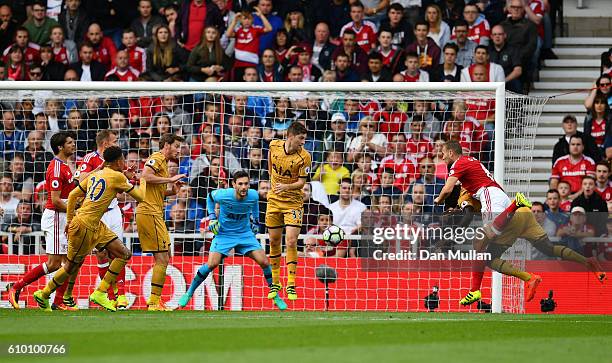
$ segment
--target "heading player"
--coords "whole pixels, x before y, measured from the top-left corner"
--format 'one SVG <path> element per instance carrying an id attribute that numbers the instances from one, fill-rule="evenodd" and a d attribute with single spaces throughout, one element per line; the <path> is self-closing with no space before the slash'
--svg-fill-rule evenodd
<path id="1" fill-rule="evenodd" d="M 71 132 L 61 131 L 51 136 L 50 145 L 55 155 L 54 159 L 48 165 L 45 177 L 45 189 L 47 193 L 47 200 L 41 220 L 41 228 L 44 233 L 46 246 L 47 261 L 34 268 L 24 275 L 17 283 L 8 285 L 8 300 L 15 309 L 19 308 L 18 301 L 21 290 L 28 285 L 49 273 L 57 271 L 65 260 L 68 249 L 68 241 L 64 232 L 66 224 L 66 201 L 70 193 L 75 187 L 72 171 L 67 163 L 68 159 L 74 154 L 76 149 L 75 137 Z M 64 282 L 58 289 L 52 306 L 53 310 L 78 310 L 72 296 L 72 288 L 77 274 L 73 278 Z"/>
<path id="2" fill-rule="evenodd" d="M 105 150 L 103 156 L 105 161 L 104 168 L 91 174 L 70 193 L 67 204 L 67 225 L 65 230 L 69 240 L 66 263 L 48 283 L 45 288 L 34 293 L 34 298 L 41 309 L 50 310 L 48 301 L 50 294 L 63 284 L 70 274 L 76 273 L 94 247 L 108 249 L 115 257 L 104 277 L 94 292 L 90 295 L 89 300 L 101 306 L 110 311 L 116 311 L 116 306 L 107 298 L 107 291 L 125 265 L 131 257 L 131 253 L 112 231 L 100 220 L 117 193 L 126 192 L 139 202 L 143 200 L 144 196 L 142 192 L 131 184 L 128 179 L 134 175 L 124 175 L 125 161 L 121 148 L 113 146 Z M 83 204 L 74 215 L 77 199 L 84 197 Z"/>
<path id="3" fill-rule="evenodd" d="M 232 179 L 233 188 L 219 189 L 207 194 L 207 207 L 210 223 L 208 228 L 215 236 L 212 242 L 207 263 L 200 267 L 188 290 L 181 298 L 179 302 L 179 307 L 185 307 L 195 291 L 212 271 L 218 266 L 224 256 L 228 256 L 232 248 L 237 253 L 251 258 L 261 267 L 268 286 L 272 285 L 272 273 L 269 262 L 261 245 L 255 237 L 259 227 L 259 196 L 256 190 L 249 189 L 250 181 L 248 172 L 240 170 L 233 174 Z M 278 295 L 274 300 L 280 310 L 284 310 L 287 306 Z M 218 217 L 215 213 L 216 203 L 220 206 Z"/>
<path id="4" fill-rule="evenodd" d="M 185 140 L 178 135 L 170 134 L 165 134 L 160 137 L 159 144 L 159 151 L 152 154 L 145 163 L 140 182 L 145 192 L 145 200 L 139 204 L 136 210 L 136 223 L 142 252 L 153 253 L 154 259 L 153 274 L 151 280 L 151 294 L 147 303 L 149 311 L 165 311 L 169 310 L 161 300 L 162 291 L 166 278 L 166 270 L 170 257 L 169 253 L 170 239 L 168 231 L 164 221 L 164 197 L 177 194 L 181 184 L 180 180 L 186 177 L 185 173 L 169 177 L 168 160 L 176 160 L 180 151 L 181 143 Z M 167 183 L 172 183 L 172 190 L 167 190 Z"/>
<path id="5" fill-rule="evenodd" d="M 99 131 L 96 137 L 97 150 L 85 155 L 82 163 L 77 172 L 79 181 L 85 180 L 89 174 L 104 164 L 103 154 L 106 149 L 111 146 L 117 146 L 118 135 L 116 131 L 106 129 Z M 119 207 L 117 198 L 114 198 L 101 219 L 118 237 L 121 242 L 123 242 L 123 217 Z M 116 295 L 117 309 L 127 309 L 129 303 L 125 293 L 124 283 L 125 277 L 125 268 L 117 278 L 116 283 L 108 292 L 110 300 L 114 300 Z M 104 250 L 100 251 L 96 250 L 98 273 L 101 279 L 105 275 L 109 265 L 109 260 L 108 251 Z M 117 293 L 115 294 L 115 288 Z"/>
<path id="6" fill-rule="evenodd" d="M 301 123 L 295 122 L 288 127 L 286 140 L 273 140 L 269 147 L 269 172 L 271 183 L 271 189 L 267 195 L 268 203 L 266 213 L 266 224 L 270 238 L 270 260 L 272 267 L 273 282 L 268 295 L 268 299 L 276 298 L 281 287 L 280 280 L 280 260 L 282 252 L 281 243 L 283 228 L 285 228 L 285 239 L 287 247 L 287 254 L 286 261 L 288 274 L 286 292 L 289 300 L 296 300 L 298 296 L 296 290 L 296 277 L 298 256 L 297 249 L 297 240 L 301 229 L 303 214 L 303 196 L 302 189 L 308 177 L 312 161 L 311 156 L 303 147 L 306 139 L 307 129 Z"/>

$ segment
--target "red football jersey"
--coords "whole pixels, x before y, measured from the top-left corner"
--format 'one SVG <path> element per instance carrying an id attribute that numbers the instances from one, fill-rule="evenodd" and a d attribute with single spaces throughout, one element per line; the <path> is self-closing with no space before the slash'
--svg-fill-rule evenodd
<path id="1" fill-rule="evenodd" d="M 568 199 L 569 200 L 562 201 L 560 202 L 559 209 L 564 212 L 570 212 L 571 208 L 572 201 Z"/>
<path id="2" fill-rule="evenodd" d="M 391 67 L 393 58 L 397 52 L 397 50 L 392 48 L 388 52 L 380 51 L 379 49 L 379 53 L 382 55 L 383 59 L 383 65 L 387 67 Z"/>
<path id="3" fill-rule="evenodd" d="M 93 59 L 101 63 L 105 66 L 107 70 L 111 68 L 112 64 L 114 61 L 117 51 L 116 47 L 111 39 L 107 37 L 103 37 L 103 38 L 100 44 L 94 46 Z"/>
<path id="4" fill-rule="evenodd" d="M 570 155 L 565 155 L 556 160 L 552 169 L 551 178 L 556 178 L 560 180 L 566 181 L 570 184 L 571 192 L 574 193 L 578 192 L 581 188 L 582 178 L 587 175 L 595 176 L 595 162 L 590 157 L 584 156 L 576 163 L 572 163 Z"/>
<path id="5" fill-rule="evenodd" d="M 597 146 L 601 148 L 603 148 L 606 135 L 606 122 L 605 118 L 600 120 L 593 120 L 591 128 L 591 135 L 595 140 Z"/>
<path id="6" fill-rule="evenodd" d="M 351 21 L 343 26 L 340 33 L 341 38 L 347 29 L 352 29 L 356 34 L 355 42 L 356 42 L 366 54 L 371 52 L 376 46 L 377 37 L 376 35 L 377 31 L 376 26 L 373 22 L 367 20 L 363 20 L 360 28 L 355 28 L 355 23 Z"/>
<path id="7" fill-rule="evenodd" d="M 481 19 L 477 19 L 473 24 L 468 26 L 468 39 L 469 39 L 479 44 L 481 43 L 481 39 L 484 37 L 490 38 L 491 32 L 490 26 L 487 20 L 483 18 Z M 454 40 L 456 39 L 455 29 L 453 28 L 451 35 L 451 39 Z"/>
<path id="8" fill-rule="evenodd" d="M 366 100 L 365 104 L 361 101 L 360 100 L 359 106 L 360 112 L 365 115 L 372 116 L 381 109 L 379 102 L 376 100 Z"/>
<path id="9" fill-rule="evenodd" d="M 477 191 L 484 187 L 497 187 L 502 189 L 500 185 L 495 180 L 491 174 L 478 159 L 468 156 L 462 156 L 454 162 L 449 171 L 449 177 L 452 176 L 458 178 L 462 185 L 469 193 L 473 195 L 477 193 Z"/>
<path id="10" fill-rule="evenodd" d="M 474 154 L 478 153 L 482 150 L 485 143 L 488 142 L 488 136 L 485 130 L 483 125 L 475 119 L 467 119 L 462 123 L 461 140 L 461 144 L 469 145 L 469 152 Z"/>
<path id="11" fill-rule="evenodd" d="M 425 78 L 425 74 L 422 70 L 417 70 L 417 72 L 415 76 L 410 75 L 405 71 L 400 72 L 400 73 L 403 77 L 403 81 L 406 82 L 428 82 L 428 78 L 429 77 Z"/>
<path id="12" fill-rule="evenodd" d="M 259 53 L 260 36 L 265 32 L 262 26 L 251 26 L 248 30 L 241 27 L 235 32 L 236 43 L 235 44 L 235 59 L 234 68 L 244 67 L 253 66 L 259 63 L 258 51 Z"/>
<path id="13" fill-rule="evenodd" d="M 114 74 L 115 75 L 119 78 L 119 81 L 126 82 L 128 82 L 137 81 L 140 73 L 138 70 L 130 66 L 128 66 L 128 68 L 122 71 L 115 67 L 108 72 L 107 72 L 105 76 L 105 80 L 109 77 Z"/>
<path id="14" fill-rule="evenodd" d="M 604 187 L 606 188 L 600 189 L 600 188 L 596 186 L 595 189 L 596 192 L 607 202 L 608 202 L 612 201 L 612 185 L 608 184 Z"/>
<path id="15" fill-rule="evenodd" d="M 379 132 L 383 133 L 387 136 L 389 141 L 391 141 L 392 136 L 398 133 L 403 132 L 404 124 L 407 122 L 408 118 L 407 114 L 398 110 L 394 110 L 390 111 L 386 110 L 378 111 L 374 116 L 374 120 L 379 121 Z"/>
<path id="16" fill-rule="evenodd" d="M 434 148 L 433 145 L 433 140 L 426 136 L 423 136 L 418 140 L 415 139 L 412 134 L 409 134 L 407 138 L 407 148 L 406 150 L 409 155 L 419 160 L 425 157 L 432 156 Z"/>
<path id="17" fill-rule="evenodd" d="M 141 73 L 146 70 L 146 50 L 140 47 L 135 46 L 133 47 L 125 48 L 129 56 L 129 65 L 137 70 Z"/>
<path id="18" fill-rule="evenodd" d="M 24 57 L 25 61 L 28 66 L 35 62 L 40 61 L 40 46 L 35 43 L 29 42 L 27 46 L 24 51 Z M 16 44 L 13 43 L 3 51 L 3 59 L 5 63 L 8 63 L 8 56 L 10 49 Z"/>
<path id="19" fill-rule="evenodd" d="M 544 4 L 542 0 L 531 0 L 529 6 L 536 16 L 542 18 L 540 23 L 537 27 L 538 34 L 541 39 L 545 38 L 544 37 L 544 24 L 543 17 L 545 13 Z"/>
<path id="20" fill-rule="evenodd" d="M 492 118 L 495 113 L 495 99 L 466 99 L 465 102 L 467 110 L 466 111 L 466 118 L 472 118 L 479 121 L 483 121 Z"/>
<path id="21" fill-rule="evenodd" d="M 53 48 L 54 58 L 55 61 L 63 64 L 67 65 L 71 62 L 69 60 L 67 48 L 63 46 L 58 48 Z"/>
<path id="22" fill-rule="evenodd" d="M 394 155 L 390 155 L 382 159 L 380 165 L 379 170 L 382 174 L 382 171 L 388 168 L 394 170 L 395 181 L 394 185 L 403 190 L 407 189 L 410 183 L 418 177 L 417 172 L 417 163 L 415 159 L 411 158 L 403 158 L 399 160 L 396 160 Z"/>
<path id="23" fill-rule="evenodd" d="M 49 164 L 47 168 L 45 182 L 45 186 L 47 193 L 47 202 L 45 206 L 46 209 L 55 210 L 55 206 L 53 204 L 51 196 L 51 191 L 60 191 L 60 199 L 67 199 L 70 193 L 75 187 L 72 172 L 68 164 L 57 158 L 54 158 Z"/>
<path id="24" fill-rule="evenodd" d="M 79 168 L 79 172 L 82 173 L 86 172 L 88 173 L 92 171 L 104 163 L 104 159 L 102 157 L 96 150 L 85 155 L 83 159 Z"/>

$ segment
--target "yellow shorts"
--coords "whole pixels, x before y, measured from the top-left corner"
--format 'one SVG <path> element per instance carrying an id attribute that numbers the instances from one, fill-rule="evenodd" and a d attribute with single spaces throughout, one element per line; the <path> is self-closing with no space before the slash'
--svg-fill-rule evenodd
<path id="1" fill-rule="evenodd" d="M 112 231 L 101 221 L 95 230 L 86 228 L 77 216 L 71 222 L 68 232 L 68 244 L 67 259 L 72 262 L 80 263 L 94 248 L 101 249 L 111 242 L 118 238 L 116 234 Z"/>
<path id="2" fill-rule="evenodd" d="M 302 224 L 303 214 L 303 208 L 281 208 L 275 205 L 275 203 L 270 203 L 267 205 L 265 221 L 266 227 L 272 229 L 281 228 L 287 226 L 291 226 L 301 228 Z"/>
<path id="3" fill-rule="evenodd" d="M 138 234 L 142 252 L 166 252 L 169 250 L 170 242 L 170 237 L 163 218 L 161 216 L 155 215 L 139 214 L 137 213 L 135 218 L 138 231 Z"/>
<path id="4" fill-rule="evenodd" d="M 532 242 L 536 241 L 546 236 L 546 233 L 536 220 L 532 212 L 527 208 L 524 207 L 517 210 L 511 220 L 503 230 L 501 235 L 494 240 L 495 243 L 502 245 L 511 246 L 518 238 L 522 238 Z"/>

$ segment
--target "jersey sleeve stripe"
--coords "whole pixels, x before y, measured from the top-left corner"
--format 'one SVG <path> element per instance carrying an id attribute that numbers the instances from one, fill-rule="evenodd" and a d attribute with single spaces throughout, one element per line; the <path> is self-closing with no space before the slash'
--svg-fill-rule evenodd
<path id="1" fill-rule="evenodd" d="M 127 193 L 131 192 L 135 187 L 133 184 L 132 187 L 128 190 L 124 191 Z"/>
<path id="2" fill-rule="evenodd" d="M 86 192 L 85 188 L 84 190 L 81 184 L 79 182 L 78 186 L 85 194 Z"/>

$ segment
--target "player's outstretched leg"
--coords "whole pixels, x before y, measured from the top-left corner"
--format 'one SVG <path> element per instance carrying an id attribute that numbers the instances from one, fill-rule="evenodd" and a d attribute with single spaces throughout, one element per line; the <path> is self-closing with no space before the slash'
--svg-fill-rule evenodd
<path id="1" fill-rule="evenodd" d="M 537 288 L 543 279 L 538 275 L 533 274 L 520 270 L 507 261 L 505 261 L 499 258 L 494 258 L 490 263 L 490 267 L 494 270 L 506 275 L 516 277 L 520 279 L 526 283 L 526 288 L 525 299 L 527 302 L 532 300 L 534 298 Z"/>
<path id="2" fill-rule="evenodd" d="M 532 243 L 539 251 L 549 256 L 559 257 L 565 260 L 573 261 L 583 265 L 593 272 L 598 281 L 603 284 L 607 278 L 606 273 L 604 272 L 602 267 L 594 257 L 587 258 L 579 253 L 565 246 L 559 245 L 553 245 L 548 238 L 545 236 Z"/>
<path id="3" fill-rule="evenodd" d="M 42 263 L 29 271 L 24 275 L 22 279 L 13 284 L 9 284 L 7 287 L 8 295 L 8 299 L 10 303 L 15 309 L 19 309 L 18 301 L 19 299 L 21 290 L 33 282 L 37 280 L 48 273 L 47 263 Z"/>
<path id="4" fill-rule="evenodd" d="M 197 288 L 204 282 L 208 275 L 212 270 L 209 266 L 207 262 L 201 266 L 198 270 L 194 278 L 191 283 L 187 292 L 183 294 L 179 301 L 178 306 L 183 309 L 188 304 L 194 293 Z"/>
<path id="5" fill-rule="evenodd" d="M 38 290 L 32 295 L 40 308 L 46 311 L 51 311 L 51 307 L 49 303 L 49 296 L 61 286 L 68 279 L 70 275 L 65 268 L 71 269 L 73 265 L 69 262 L 67 262 L 65 267 L 61 267 L 42 290 Z"/>
<path id="6" fill-rule="evenodd" d="M 503 230 L 511 219 L 513 215 L 519 208 L 524 207 L 531 208 L 532 204 L 523 194 L 519 192 L 515 197 L 511 204 L 503 211 L 496 216 L 492 223 L 488 224 L 484 226 L 484 230 L 488 238 L 492 239 L 496 236 L 501 234 Z"/>

